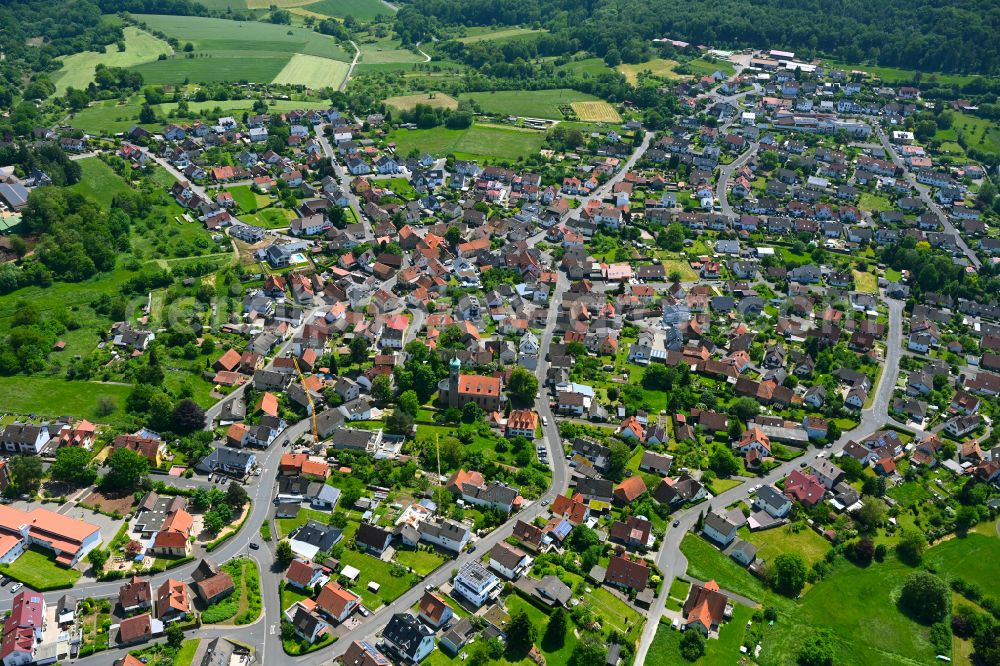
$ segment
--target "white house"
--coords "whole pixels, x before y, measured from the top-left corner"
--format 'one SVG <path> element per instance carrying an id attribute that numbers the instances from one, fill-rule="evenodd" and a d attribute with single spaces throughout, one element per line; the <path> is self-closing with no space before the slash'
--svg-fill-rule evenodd
<path id="1" fill-rule="evenodd" d="M 757 491 L 753 505 L 754 509 L 766 511 L 770 515 L 775 518 L 782 518 L 786 516 L 791 508 L 792 502 L 774 487 L 770 485 L 765 485 Z"/>
<path id="2" fill-rule="evenodd" d="M 499 595 L 503 588 L 501 580 L 476 561 L 468 561 L 461 569 L 454 579 L 453 591 L 466 599 L 477 607 L 483 606 L 488 600 Z"/>

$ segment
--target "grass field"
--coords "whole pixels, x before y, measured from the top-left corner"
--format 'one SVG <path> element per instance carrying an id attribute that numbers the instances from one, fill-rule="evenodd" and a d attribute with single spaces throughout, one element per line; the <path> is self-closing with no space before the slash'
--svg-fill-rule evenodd
<path id="1" fill-rule="evenodd" d="M 831 630 L 836 651 L 835 663 L 863 666 L 880 666 L 884 664 L 900 664 L 933 663 L 934 652 L 928 639 L 928 628 L 914 623 L 897 609 L 895 600 L 904 579 L 912 569 L 893 558 L 861 568 L 839 558 L 829 575 L 818 582 L 796 601 L 777 595 L 741 567 L 700 538 L 688 535 L 682 543 L 682 549 L 688 559 L 688 573 L 698 579 L 715 579 L 721 587 L 741 594 L 779 611 L 779 620 L 766 631 L 758 663 L 764 666 L 791 666 L 795 664 L 799 645 L 819 627 Z"/>
<path id="2" fill-rule="evenodd" d="M 594 96 L 568 89 L 553 89 L 551 90 L 525 91 L 506 91 L 471 93 L 462 94 L 460 98 L 474 100 L 485 113 L 507 116 L 523 116 L 558 120 L 564 117 L 558 107 L 576 102 L 601 101 Z"/>
<path id="3" fill-rule="evenodd" d="M 576 115 L 581 121 L 588 122 L 621 122 L 621 117 L 612 105 L 604 101 L 586 101 L 582 102 L 572 102 L 570 105 Z"/>
<path id="4" fill-rule="evenodd" d="M 435 551 L 426 551 L 398 549 L 395 554 L 395 560 L 403 566 L 411 568 L 420 576 L 426 576 L 443 564 L 445 560 L 440 554 Z"/>
<path id="5" fill-rule="evenodd" d="M 466 44 L 484 41 L 488 41 L 506 39 L 541 33 L 545 31 L 528 28 L 505 28 L 497 30 L 478 30 L 469 28 L 466 35 L 455 40 Z"/>
<path id="6" fill-rule="evenodd" d="M 860 209 L 873 212 L 880 212 L 892 209 L 892 204 L 886 196 L 872 194 L 864 191 L 860 196 L 858 205 Z"/>
<path id="7" fill-rule="evenodd" d="M 544 133 L 527 130 L 518 130 L 477 124 L 466 130 L 453 130 L 442 127 L 424 130 L 395 130 L 387 135 L 387 140 L 396 143 L 398 152 L 405 155 L 412 149 L 438 156 L 453 154 L 460 159 L 515 160 L 535 154 L 540 150 L 544 137 Z"/>
<path id="8" fill-rule="evenodd" d="M 390 573 L 393 565 L 357 551 L 345 548 L 340 559 L 343 564 L 354 566 L 361 572 L 355 583 L 351 585 L 353 591 L 363 597 L 366 605 L 369 609 L 375 609 L 394 600 L 404 593 L 414 585 L 415 581 L 413 576 L 408 574 L 397 578 Z M 370 591 L 367 586 L 369 582 L 377 582 L 381 587 L 377 593 Z"/>
<path id="9" fill-rule="evenodd" d="M 335 40 L 308 29 L 257 22 L 242 22 L 211 18 L 187 16 L 137 15 L 150 29 L 158 30 L 183 42 L 190 42 L 195 46 L 190 59 L 182 53 L 165 60 L 160 60 L 135 67 L 144 77 L 146 83 L 241 81 L 268 83 L 278 77 L 296 53 L 336 61 L 348 62 L 353 58 Z M 301 72 L 309 79 L 315 76 L 314 67 L 306 67 Z M 307 81 L 290 81 L 305 84 Z"/>
<path id="10" fill-rule="evenodd" d="M 673 80 L 678 80 L 687 78 L 683 75 L 678 74 L 673 70 L 680 64 L 675 60 L 658 58 L 644 63 L 634 64 L 623 63 L 618 66 L 618 70 L 623 73 L 631 84 L 635 85 L 638 79 L 638 74 L 647 70 L 653 75 L 661 78 Z"/>
<path id="11" fill-rule="evenodd" d="M 825 60 L 826 65 L 844 69 L 850 71 L 863 71 L 879 77 L 885 83 L 911 82 L 914 77 L 915 71 L 889 67 L 882 67 L 870 65 L 849 64 L 841 61 Z M 922 73 L 924 81 L 936 80 L 947 85 L 955 84 L 963 85 L 979 77 L 971 75 L 949 74 L 942 74 L 938 73 L 932 74 Z"/>
<path id="12" fill-rule="evenodd" d="M 925 562 L 941 575 L 951 578 L 959 578 L 978 585 L 985 590 L 993 587 L 1000 576 L 1000 538 L 995 537 L 995 530 L 992 536 L 976 533 L 969 534 L 965 537 L 949 539 L 928 550 L 925 556 Z M 989 527 L 993 523 L 985 523 Z"/>
<path id="13" fill-rule="evenodd" d="M 559 70 L 578 75 L 587 75 L 593 77 L 614 71 L 604 63 L 603 59 L 597 58 L 587 58 L 585 59 L 572 61 L 560 67 Z"/>
<path id="14" fill-rule="evenodd" d="M 878 291 L 878 286 L 877 278 L 871 273 L 854 270 L 853 272 L 855 284 L 855 290 L 863 292 L 874 293 Z"/>
<path id="15" fill-rule="evenodd" d="M 122 105 L 116 100 L 107 100 L 95 103 L 71 116 L 69 120 L 70 125 L 89 134 L 112 134 L 126 131 L 138 123 L 137 117 L 141 106 L 137 98 L 132 98 Z M 149 129 L 162 129 L 150 124 Z"/>
<path id="16" fill-rule="evenodd" d="M 414 51 L 403 48 L 399 41 L 388 38 L 374 39 L 370 37 L 365 39 L 356 40 L 360 52 L 359 65 L 363 64 L 367 66 L 376 65 L 391 65 L 400 66 L 426 62 L 426 58 Z"/>
<path id="17" fill-rule="evenodd" d="M 19 375 L 8 377 L 0 377 L 0 403 L 2 410 L 25 414 L 32 413 L 40 416 L 53 417 L 71 415 L 103 423 L 113 419 L 124 410 L 125 401 L 131 390 L 130 385 L 69 381 L 59 378 Z M 98 414 L 97 401 L 100 396 L 110 396 L 118 408 L 114 414 L 102 416 Z"/>
<path id="18" fill-rule="evenodd" d="M 51 552 L 32 546 L 13 562 L 9 564 L 0 565 L 1 572 L 21 582 L 36 591 L 45 591 L 72 587 L 81 575 L 79 571 L 63 567 L 56 564 Z"/>
<path id="19" fill-rule="evenodd" d="M 958 112 L 954 116 L 953 126 L 954 130 L 962 135 L 970 148 L 977 148 L 985 152 L 1000 153 L 1000 125 L 992 123 L 988 120 Z"/>
<path id="20" fill-rule="evenodd" d="M 292 57 L 273 80 L 273 84 L 288 84 L 303 85 L 310 89 L 317 90 L 328 87 L 336 88 L 341 85 L 349 71 L 349 63 L 316 56 L 296 53 Z"/>
<path id="21" fill-rule="evenodd" d="M 735 73 L 735 69 L 730 62 L 722 60 L 707 60 L 699 58 L 700 59 L 694 59 L 686 63 L 687 67 L 691 69 L 693 75 L 697 76 L 710 75 L 717 71 L 719 71 L 728 76 Z"/>
<path id="22" fill-rule="evenodd" d="M 772 561 L 778 555 L 784 553 L 797 553 L 803 556 L 809 566 L 822 559 L 829 548 L 829 544 L 821 537 L 806 527 L 795 533 L 785 525 L 773 529 L 754 532 L 750 532 L 747 528 L 740 529 L 740 538 L 745 540 L 757 546 L 757 556 L 766 561 Z"/>
<path id="23" fill-rule="evenodd" d="M 97 157 L 90 157 L 77 161 L 81 168 L 81 178 L 79 182 L 73 185 L 69 189 L 95 200 L 103 207 L 109 207 L 114 196 L 130 189 L 112 168 Z"/>
<path id="24" fill-rule="evenodd" d="M 53 77 L 57 95 L 61 95 L 70 87 L 84 90 L 93 80 L 96 66 L 100 63 L 112 67 L 129 67 L 156 60 L 160 54 L 169 54 L 173 51 L 167 43 L 133 26 L 125 26 L 124 31 L 126 50 L 120 53 L 114 45 L 107 46 L 107 53 L 86 51 L 68 56 L 63 59 L 63 66 Z"/>
<path id="25" fill-rule="evenodd" d="M 435 108 L 456 109 L 458 106 L 458 101 L 446 94 L 438 92 L 439 93 L 423 93 L 391 97 L 384 100 L 386 105 L 401 110 L 411 110 L 418 104 L 424 104 Z"/>
<path id="26" fill-rule="evenodd" d="M 334 17 L 341 17 L 352 16 L 358 20 L 369 21 L 380 15 L 391 16 L 394 12 L 385 4 L 378 0 L 322 0 L 301 5 L 307 11 Z"/>

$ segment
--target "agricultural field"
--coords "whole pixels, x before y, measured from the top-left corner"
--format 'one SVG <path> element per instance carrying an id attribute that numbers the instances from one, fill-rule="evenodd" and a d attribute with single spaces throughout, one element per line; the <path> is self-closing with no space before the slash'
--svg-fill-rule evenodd
<path id="1" fill-rule="evenodd" d="M 126 131 L 138 123 L 137 119 L 141 106 L 139 99 L 134 97 L 122 103 L 115 99 L 95 102 L 90 106 L 70 116 L 67 123 L 73 127 L 93 135 L 105 135 Z M 155 126 L 148 126 L 149 129 L 162 129 Z"/>
<path id="2" fill-rule="evenodd" d="M 543 30 L 527 28 L 503 28 L 499 30 L 468 28 L 464 37 L 457 38 L 457 41 L 468 44 L 484 41 L 505 40 L 522 37 L 528 35 L 541 34 Z"/>
<path id="3" fill-rule="evenodd" d="M 686 78 L 684 75 L 677 74 L 674 70 L 680 63 L 675 60 L 658 58 L 647 62 L 636 64 L 629 64 L 623 63 L 618 66 L 618 70 L 625 75 L 627 80 L 633 85 L 637 84 L 639 74 L 648 70 L 654 76 L 670 80 L 680 80 Z"/>
<path id="4" fill-rule="evenodd" d="M 275 84 L 292 84 L 303 85 L 310 89 L 317 90 L 328 87 L 337 88 L 342 84 L 349 71 L 349 63 L 316 56 L 296 53 L 271 82 Z"/>
<path id="5" fill-rule="evenodd" d="M 520 130 L 489 125 L 474 124 L 471 128 L 460 130 L 453 130 L 442 127 L 423 130 L 394 130 L 386 136 L 387 141 L 395 142 L 399 153 L 405 155 L 414 149 L 436 156 L 444 156 L 452 154 L 461 159 L 500 160 L 517 160 L 539 152 L 544 139 L 544 133 L 530 130 Z"/>
<path id="6" fill-rule="evenodd" d="M 296 2 L 295 6 L 299 6 L 309 12 L 334 17 L 343 17 L 350 16 L 363 21 L 370 21 L 379 15 L 390 16 L 394 15 L 394 10 L 379 0 L 321 0 L 317 2 Z M 263 0 L 249 0 L 250 3 Z"/>
<path id="7" fill-rule="evenodd" d="M 391 97 L 384 100 L 386 105 L 400 110 L 410 110 L 416 107 L 417 104 L 422 104 L 436 108 L 455 109 L 459 106 L 457 100 L 444 93 L 421 93 Z"/>
<path id="8" fill-rule="evenodd" d="M 621 121 L 621 117 L 612 105 L 604 101 L 586 101 L 584 102 L 572 102 L 570 105 L 579 120 L 586 122 L 611 122 L 616 123 Z"/>
<path id="9" fill-rule="evenodd" d="M 53 79 L 56 86 L 56 95 L 62 95 L 70 87 L 84 90 L 93 80 L 96 67 L 99 63 L 111 67 L 129 67 L 155 61 L 162 54 L 170 55 L 173 51 L 167 43 L 142 30 L 132 26 L 126 26 L 124 30 L 125 42 L 125 51 L 118 51 L 114 45 L 108 45 L 106 53 L 87 51 L 64 57 L 62 68 L 54 74 Z"/>
<path id="10" fill-rule="evenodd" d="M 565 117 L 558 107 L 580 102 L 590 102 L 601 101 L 597 97 L 568 89 L 551 89 L 553 90 L 480 92 L 462 94 L 460 98 L 474 101 L 486 113 L 507 116 L 520 116 L 560 120 Z"/>
<path id="11" fill-rule="evenodd" d="M 337 62 L 348 62 L 354 57 L 332 39 L 308 29 L 255 22 L 241 22 L 210 18 L 184 16 L 136 15 L 138 19 L 150 28 L 176 38 L 183 43 L 190 42 L 195 47 L 191 54 L 177 54 L 166 60 L 159 60 L 132 68 L 143 74 L 146 83 L 242 81 L 269 83 L 279 76 L 297 53 L 326 60 L 328 67 L 339 69 Z M 315 81 L 317 67 L 293 65 L 292 71 L 284 75 L 283 82 L 308 85 Z M 292 72 L 302 76 L 300 80 L 289 79 Z"/>

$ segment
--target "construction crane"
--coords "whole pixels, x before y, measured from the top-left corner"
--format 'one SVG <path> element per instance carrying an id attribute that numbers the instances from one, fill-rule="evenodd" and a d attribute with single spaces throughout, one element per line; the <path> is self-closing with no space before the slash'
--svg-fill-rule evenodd
<path id="1" fill-rule="evenodd" d="M 319 445 L 319 441 L 317 423 L 316 410 L 311 393 L 305 384 L 305 379 L 300 369 L 297 358 L 293 355 L 293 362 L 301 384 L 308 400 L 310 409 L 313 440 L 313 446 L 315 450 Z"/>

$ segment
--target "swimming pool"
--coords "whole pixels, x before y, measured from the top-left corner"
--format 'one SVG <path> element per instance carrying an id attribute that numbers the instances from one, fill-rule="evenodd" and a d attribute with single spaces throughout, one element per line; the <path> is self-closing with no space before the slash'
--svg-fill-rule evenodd
<path id="1" fill-rule="evenodd" d="M 295 253 L 290 256 L 290 264 L 296 264 L 305 263 L 306 261 L 304 254 L 300 253 Z"/>

